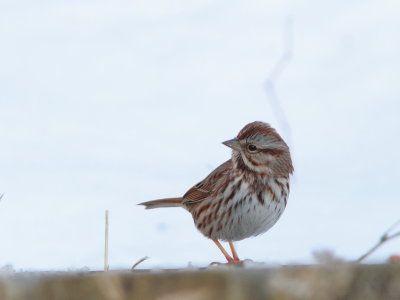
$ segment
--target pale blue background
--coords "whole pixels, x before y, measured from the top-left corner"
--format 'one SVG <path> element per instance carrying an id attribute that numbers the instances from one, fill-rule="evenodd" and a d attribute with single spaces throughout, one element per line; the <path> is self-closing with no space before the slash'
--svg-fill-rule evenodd
<path id="1" fill-rule="evenodd" d="M 143 0 L 139 1 L 46 1 L 0 0 L 0 191 L 6 193 L 0 204 L 0 267 L 11 263 L 15 269 L 34 270 L 82 268 L 101 269 L 103 262 L 104 209 L 110 209 L 110 268 L 128 268 L 144 255 L 152 257 L 140 267 L 185 267 L 190 261 L 197 267 L 224 260 L 217 248 L 197 232 L 188 213 L 179 209 L 145 211 L 135 203 L 158 198 L 179 196 L 229 157 L 231 151 L 220 143 L 234 136 L 248 122 L 258 120 L 268 121 L 287 138 L 289 133 L 278 120 L 264 88 L 265 80 L 285 49 L 284 35 L 287 18 L 293 19 L 293 56 L 274 86 L 291 128 L 291 145 L 296 172 L 287 209 L 280 221 L 265 235 L 237 243 L 240 257 L 271 263 L 310 263 L 314 250 L 329 249 L 348 260 L 355 259 L 370 247 L 387 227 L 400 218 L 399 195 L 400 107 L 400 1 L 256 1 Z M 400 253 L 400 239 L 382 247 L 368 262 L 383 262 L 391 254 Z"/>

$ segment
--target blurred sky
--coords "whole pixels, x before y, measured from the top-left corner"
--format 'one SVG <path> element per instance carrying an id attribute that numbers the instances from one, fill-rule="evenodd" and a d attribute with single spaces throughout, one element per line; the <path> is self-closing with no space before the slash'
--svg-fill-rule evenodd
<path id="1" fill-rule="evenodd" d="M 292 57 L 275 83 L 276 92 L 290 126 L 292 153 L 296 170 L 287 209 L 278 223 L 264 235 L 239 242 L 237 246 L 240 257 L 277 264 L 312 262 L 312 251 L 328 249 L 347 259 L 355 259 L 366 251 L 390 225 L 400 218 L 399 186 L 400 86 L 400 1 L 276 1 L 139 0 L 95 1 L 1 0 L 0 5 L 0 141 L 0 191 L 6 194 L 0 203 L 0 266 L 11 264 L 17 269 L 29 270 L 103 268 L 104 210 L 110 209 L 110 268 L 127 268 L 144 256 L 151 257 L 140 268 L 164 267 L 205 266 L 210 262 L 224 260 L 218 249 L 195 229 L 190 214 L 181 209 L 145 210 L 136 203 L 157 198 L 179 196 L 230 157 L 230 150 L 220 142 L 235 136 L 246 123 L 256 120 L 267 121 L 288 138 L 290 133 L 282 124 L 273 109 L 271 96 L 265 89 L 266 79 L 285 50 L 285 30 L 288 18 L 292 21 Z M 383 247 L 367 261 L 372 262 L 385 261 L 390 254 L 400 253 L 400 240 L 394 240 Z"/>

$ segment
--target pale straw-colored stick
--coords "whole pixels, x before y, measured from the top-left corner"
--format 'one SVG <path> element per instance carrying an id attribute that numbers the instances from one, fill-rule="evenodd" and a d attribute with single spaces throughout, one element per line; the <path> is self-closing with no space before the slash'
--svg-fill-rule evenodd
<path id="1" fill-rule="evenodd" d="M 108 219 L 109 213 L 107 209 L 105 212 L 105 237 L 104 254 L 104 270 L 106 273 L 109 269 L 108 258 L 108 248 L 109 230 L 109 217 Z"/>

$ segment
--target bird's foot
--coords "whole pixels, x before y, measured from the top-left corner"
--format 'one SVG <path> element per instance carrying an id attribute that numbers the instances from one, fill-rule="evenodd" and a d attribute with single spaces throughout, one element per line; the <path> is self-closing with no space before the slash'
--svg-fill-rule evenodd
<path id="1" fill-rule="evenodd" d="M 210 263 L 209 266 L 235 266 L 239 267 L 243 266 L 247 263 L 249 262 L 253 262 L 253 261 L 249 259 L 244 259 L 246 260 L 229 260 L 227 263 L 215 262 Z"/>

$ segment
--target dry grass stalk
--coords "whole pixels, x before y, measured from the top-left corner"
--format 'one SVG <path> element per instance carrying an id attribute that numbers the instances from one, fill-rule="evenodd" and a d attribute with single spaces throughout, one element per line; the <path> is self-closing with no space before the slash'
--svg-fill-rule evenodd
<path id="1" fill-rule="evenodd" d="M 106 273 L 109 269 L 108 256 L 108 249 L 109 231 L 109 217 L 108 219 L 109 213 L 107 209 L 105 212 L 105 237 L 104 254 L 104 270 Z"/>

